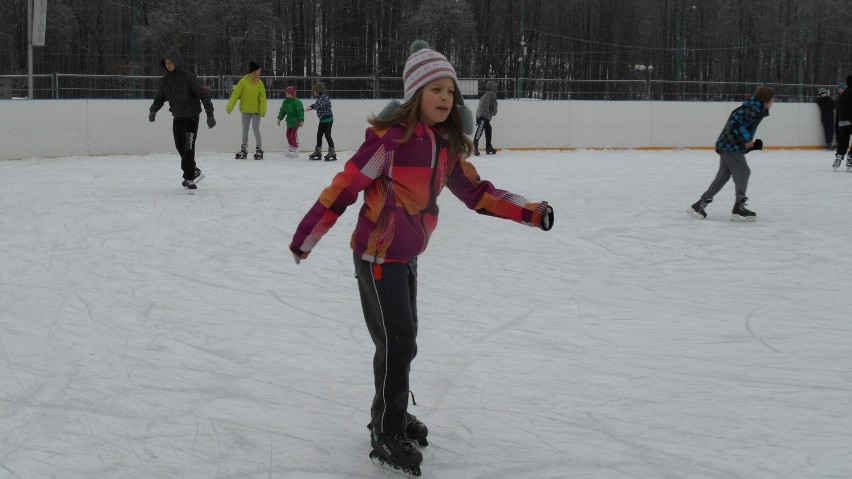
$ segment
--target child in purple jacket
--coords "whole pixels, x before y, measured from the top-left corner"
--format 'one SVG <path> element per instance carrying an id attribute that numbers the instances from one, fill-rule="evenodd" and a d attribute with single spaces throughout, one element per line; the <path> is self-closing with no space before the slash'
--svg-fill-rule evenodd
<path id="1" fill-rule="evenodd" d="M 322 237 L 363 191 L 364 200 L 351 241 L 364 318 L 375 347 L 373 366 L 375 391 L 371 409 L 371 457 L 377 464 L 410 474 L 418 473 L 422 457 L 416 445 L 425 445 L 428 431 L 425 425 L 407 412 L 410 365 L 417 352 L 416 340 L 418 320 L 416 310 L 417 258 L 425 249 L 438 217 L 437 197 L 445 186 L 471 209 L 481 214 L 507 219 L 547 231 L 553 226 L 553 209 L 545 202 L 531 202 L 520 196 L 497 188 L 489 182 L 480 179 L 474 166 L 467 159 L 475 148 L 468 136 L 473 128 L 471 112 L 464 107 L 454 68 L 443 55 L 431 49 L 425 41 L 414 41 L 404 72 L 404 103 L 393 102 L 378 115 L 370 118 L 365 141 L 323 192 L 298 226 L 289 247 L 297 263 L 306 258 Z"/>

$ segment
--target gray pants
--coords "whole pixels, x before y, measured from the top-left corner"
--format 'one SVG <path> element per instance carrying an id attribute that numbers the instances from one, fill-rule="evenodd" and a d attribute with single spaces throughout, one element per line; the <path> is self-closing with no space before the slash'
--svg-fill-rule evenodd
<path id="1" fill-rule="evenodd" d="M 716 177 L 711 183 L 706 192 L 702 195 L 702 199 L 712 199 L 725 185 L 732 177 L 735 187 L 736 200 L 739 201 L 746 196 L 746 192 L 750 173 L 750 169 L 746 160 L 745 153 L 732 151 L 724 151 L 720 153 L 720 165 Z"/>
<path id="2" fill-rule="evenodd" d="M 242 145 L 248 145 L 248 132 L 249 124 L 251 123 L 252 128 L 256 142 L 256 145 L 259 149 L 262 145 L 260 129 L 260 124 L 261 116 L 258 114 L 246 113 L 242 113 Z"/>

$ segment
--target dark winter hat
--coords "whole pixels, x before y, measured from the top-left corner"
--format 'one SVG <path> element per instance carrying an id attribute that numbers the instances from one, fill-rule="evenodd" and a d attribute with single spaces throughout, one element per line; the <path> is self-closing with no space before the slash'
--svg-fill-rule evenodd
<path id="1" fill-rule="evenodd" d="M 820 88 L 818 92 L 820 95 L 827 94 L 828 94 L 828 90 L 825 88 Z"/>
<path id="2" fill-rule="evenodd" d="M 296 87 L 291 85 L 286 87 L 285 90 L 286 93 L 294 97 L 296 96 L 297 89 L 296 88 Z"/>
<path id="3" fill-rule="evenodd" d="M 847 87 L 847 83 L 842 82 L 837 85 L 838 90 L 839 89 L 844 89 L 844 91 Z"/>
<path id="4" fill-rule="evenodd" d="M 253 61 L 250 61 L 249 64 L 249 72 L 251 73 L 260 69 L 261 68 L 259 64 Z"/>
<path id="5" fill-rule="evenodd" d="M 450 77 L 458 86 L 458 81 L 455 70 L 444 55 L 431 49 L 428 43 L 423 40 L 415 40 L 410 47 L 410 55 L 405 65 L 403 74 L 404 88 L 404 102 L 410 101 L 419 88 L 439 78 Z"/>

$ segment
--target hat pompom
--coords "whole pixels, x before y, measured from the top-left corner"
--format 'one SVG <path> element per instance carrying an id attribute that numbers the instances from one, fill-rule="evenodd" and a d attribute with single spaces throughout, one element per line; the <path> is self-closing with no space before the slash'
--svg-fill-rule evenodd
<path id="1" fill-rule="evenodd" d="M 413 54 L 423 49 L 431 49 L 429 43 L 421 39 L 416 39 L 411 45 L 409 51 L 410 54 Z"/>
<path id="2" fill-rule="evenodd" d="M 401 103 L 396 100 L 391 100 L 385 107 L 381 112 L 376 115 L 376 119 L 377 118 L 381 120 L 386 120 L 390 118 L 396 114 L 401 108 Z"/>
<path id="3" fill-rule="evenodd" d="M 473 113 L 466 105 L 462 104 L 461 105 L 457 105 L 457 107 L 461 116 L 463 128 L 463 132 L 468 135 L 472 135 L 474 132 L 474 124 Z"/>

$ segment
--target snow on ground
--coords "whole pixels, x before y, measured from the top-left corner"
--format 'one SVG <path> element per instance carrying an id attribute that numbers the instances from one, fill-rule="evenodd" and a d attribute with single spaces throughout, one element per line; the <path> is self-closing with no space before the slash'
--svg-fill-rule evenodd
<path id="1" fill-rule="evenodd" d="M 440 199 L 441 221 L 419 268 L 420 350 L 412 368 L 413 412 L 429 426 L 431 445 L 424 449 L 423 474 L 429 478 L 748 478 L 848 478 L 852 468 L 852 259 L 850 255 L 852 174 L 831 171 L 831 152 L 767 151 L 751 153 L 750 207 L 759 215 L 754 225 L 729 222 L 734 187 L 726 186 L 701 222 L 684 213 L 714 177 L 718 158 L 709 151 L 504 151 L 472 159 L 485 179 L 534 200 L 548 200 L 557 212 L 554 230 L 546 232 L 470 212 L 446 190 Z M 372 345 L 363 323 L 348 243 L 358 209 L 352 206 L 304 263 L 295 265 L 287 249 L 294 227 L 343 164 L 289 159 L 270 151 L 265 161 L 234 161 L 231 154 L 200 154 L 199 165 L 207 175 L 194 197 L 181 188 L 177 155 L 81 157 L 0 162 L 0 478 L 390 478 L 367 459 Z"/>

